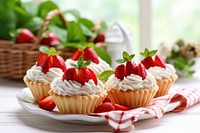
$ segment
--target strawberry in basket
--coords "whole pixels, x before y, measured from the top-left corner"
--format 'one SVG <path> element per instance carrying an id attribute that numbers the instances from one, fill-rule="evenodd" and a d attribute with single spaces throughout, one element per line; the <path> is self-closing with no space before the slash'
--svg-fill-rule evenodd
<path id="1" fill-rule="evenodd" d="M 148 69 L 149 74 L 150 73 L 155 77 L 157 84 L 159 87 L 159 89 L 156 95 L 156 97 L 166 95 L 168 92 L 171 86 L 175 81 L 178 77 L 177 78 L 175 67 L 170 64 L 166 64 L 164 60 L 160 55 L 156 54 L 157 50 L 154 50 L 150 51 L 146 48 L 143 53 L 139 53 L 145 58 L 140 62 L 146 67 L 144 68 Z M 155 56 L 154 58 L 152 57 Z"/>
<path id="2" fill-rule="evenodd" d="M 32 32 L 28 29 L 26 28 L 21 29 L 17 30 L 16 41 L 16 43 L 33 43 L 36 39 L 36 38 Z"/>
<path id="3" fill-rule="evenodd" d="M 41 44 L 51 46 L 58 46 L 56 45 L 60 44 L 60 40 L 55 33 L 51 32 L 48 32 L 44 33 L 44 34 L 41 40 Z"/>
<path id="4" fill-rule="evenodd" d="M 29 87 L 36 102 L 38 102 L 42 97 L 47 96 L 49 95 L 48 91 L 50 90 L 50 85 L 51 83 L 55 78 L 62 77 L 62 76 L 66 69 L 66 67 L 64 59 L 60 56 L 59 57 L 60 52 L 55 50 L 54 48 L 47 49 L 49 48 L 43 46 L 41 47 L 40 48 L 41 53 L 39 56 L 37 63 L 28 70 L 27 70 L 26 74 L 24 78 L 24 81 L 28 87 Z"/>

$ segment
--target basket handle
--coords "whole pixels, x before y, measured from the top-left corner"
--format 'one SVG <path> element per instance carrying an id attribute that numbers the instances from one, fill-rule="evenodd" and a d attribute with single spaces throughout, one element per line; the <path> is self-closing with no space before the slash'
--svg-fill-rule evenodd
<path id="1" fill-rule="evenodd" d="M 56 9 L 51 11 L 47 14 L 47 15 L 39 31 L 37 35 L 37 38 L 35 42 L 31 48 L 33 50 L 37 49 L 39 45 L 42 38 L 42 35 L 44 31 L 45 31 L 47 27 L 50 22 L 50 20 L 56 16 L 60 16 L 59 17 L 61 20 L 64 26 L 67 27 L 67 22 L 63 14 L 60 10 Z"/>

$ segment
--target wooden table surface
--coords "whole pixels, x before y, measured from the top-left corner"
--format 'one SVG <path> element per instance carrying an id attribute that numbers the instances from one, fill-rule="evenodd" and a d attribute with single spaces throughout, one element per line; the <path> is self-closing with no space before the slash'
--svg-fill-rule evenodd
<path id="1" fill-rule="evenodd" d="M 53 120 L 44 116 L 35 115 L 30 113 L 19 105 L 17 101 L 16 96 L 22 89 L 26 87 L 24 83 L 19 81 L 15 81 L 6 79 L 0 79 L 0 133 L 35 133 L 58 132 L 82 132 L 80 131 L 89 132 L 113 132 L 109 125 L 80 125 L 68 124 Z M 196 133 L 200 133 L 200 103 L 182 112 L 178 113 L 168 113 L 164 115 L 161 119 L 150 119 L 137 122 L 133 123 L 135 127 L 135 129 L 129 132 L 140 133 L 169 133 L 189 133 L 187 132 Z M 182 86 L 187 87 L 194 86 L 200 88 L 200 78 L 192 78 L 190 79 L 180 79 L 176 82 L 175 86 Z"/>

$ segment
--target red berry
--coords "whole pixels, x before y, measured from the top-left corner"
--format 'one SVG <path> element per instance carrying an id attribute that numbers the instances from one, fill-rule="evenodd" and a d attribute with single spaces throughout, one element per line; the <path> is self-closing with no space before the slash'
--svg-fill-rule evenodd
<path id="1" fill-rule="evenodd" d="M 85 61 L 90 60 L 95 63 L 98 64 L 99 62 L 97 53 L 91 48 L 90 47 L 86 47 L 83 52 L 84 61 L 85 60 L 87 60 Z"/>
<path id="2" fill-rule="evenodd" d="M 78 70 L 79 84 L 80 82 L 83 86 L 84 85 L 86 81 L 87 82 L 91 79 L 90 70 L 89 69 L 85 67 L 86 68 L 81 68 Z"/>
<path id="3" fill-rule="evenodd" d="M 43 109 L 48 111 L 52 111 L 55 107 L 56 106 L 55 103 L 51 97 L 52 96 L 46 96 L 42 98 L 39 100 L 39 107 Z"/>
<path id="4" fill-rule="evenodd" d="M 56 67 L 62 69 L 63 72 L 66 71 L 66 65 L 64 59 L 60 56 L 56 55 L 58 56 L 53 56 L 53 65 L 50 67 Z"/>
<path id="5" fill-rule="evenodd" d="M 98 81 L 94 72 L 94 71 L 88 68 L 88 69 L 90 72 L 90 77 L 94 82 L 97 86 L 98 82 Z"/>
<path id="6" fill-rule="evenodd" d="M 99 33 L 96 38 L 95 37 L 94 43 L 103 42 L 105 42 L 105 36 L 103 32 L 99 32 Z"/>
<path id="7" fill-rule="evenodd" d="M 23 28 L 25 29 L 21 29 L 19 32 L 19 33 L 16 38 L 16 43 L 31 43 L 35 41 L 36 39 L 36 38 L 33 34 L 29 29 Z"/>
<path id="8" fill-rule="evenodd" d="M 154 61 L 155 66 L 159 66 L 163 68 L 166 68 L 166 64 L 164 60 L 161 56 L 157 55 L 156 54 Z"/>
<path id="9" fill-rule="evenodd" d="M 149 57 L 144 58 L 141 62 L 145 67 L 146 69 L 150 69 L 149 68 L 154 66 L 154 62 L 152 58 L 152 57 L 149 56 Z"/>
<path id="10" fill-rule="evenodd" d="M 125 106 L 124 106 L 114 103 L 113 105 L 115 109 L 116 110 L 120 110 L 125 111 L 129 110 L 129 108 Z"/>
<path id="11" fill-rule="evenodd" d="M 100 113 L 105 112 L 114 111 L 115 109 L 113 105 L 111 104 L 113 103 L 107 102 L 101 104 L 95 109 L 95 113 Z"/>
<path id="12" fill-rule="evenodd" d="M 50 31 L 47 35 L 47 37 L 43 37 L 41 40 L 41 44 L 52 46 L 58 46 L 56 45 L 60 44 L 60 40 L 59 39 L 56 35 L 55 33 L 51 32 Z"/>
<path id="13" fill-rule="evenodd" d="M 64 73 L 62 79 L 65 80 L 73 80 L 78 82 L 79 80 L 77 70 L 74 68 L 68 68 Z"/>
<path id="14" fill-rule="evenodd" d="M 72 54 L 71 59 L 77 61 L 82 54 L 83 56 L 83 52 L 81 50 L 77 50 Z"/>
<path id="15" fill-rule="evenodd" d="M 138 74 L 141 78 L 142 77 L 143 80 L 146 78 L 147 74 L 146 70 L 143 64 L 140 63 L 138 66 Z"/>
<path id="16" fill-rule="evenodd" d="M 119 79 L 123 80 L 124 78 L 126 69 L 124 64 L 120 64 L 122 65 L 117 66 L 114 73 L 115 74 L 115 78 L 116 77 Z"/>
<path id="17" fill-rule="evenodd" d="M 103 103 L 107 102 L 111 102 L 111 101 L 108 96 L 109 95 L 107 95 L 104 100 Z"/>
<path id="18" fill-rule="evenodd" d="M 127 61 L 126 64 L 126 72 L 125 76 L 128 76 L 132 74 L 137 74 L 137 66 L 135 62 L 131 61 Z"/>

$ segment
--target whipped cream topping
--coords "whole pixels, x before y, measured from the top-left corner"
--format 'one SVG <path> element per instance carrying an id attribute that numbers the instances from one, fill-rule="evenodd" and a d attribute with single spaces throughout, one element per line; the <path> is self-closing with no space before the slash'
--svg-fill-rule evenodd
<path id="1" fill-rule="evenodd" d="M 97 77 L 99 77 L 103 71 L 104 72 L 106 70 L 112 70 L 112 68 L 108 65 L 110 64 L 108 64 L 103 60 L 99 57 L 98 60 L 99 58 L 99 64 L 98 64 L 91 62 L 91 64 L 87 67 L 93 70 Z M 66 63 L 67 68 L 73 67 L 71 66 L 71 62 L 72 63 L 76 64 L 78 62 L 71 59 L 67 59 L 65 63 Z"/>
<path id="2" fill-rule="evenodd" d="M 89 95 L 102 93 L 104 90 L 104 85 L 102 81 L 98 80 L 98 84 L 96 85 L 92 79 L 91 79 L 83 85 L 82 85 L 79 83 L 75 81 L 69 80 L 64 80 L 64 81 L 60 78 L 56 78 L 56 80 L 55 78 L 51 84 L 51 89 L 56 93 L 59 95 L 67 96 L 84 95 Z"/>
<path id="3" fill-rule="evenodd" d="M 166 69 L 163 68 L 158 66 L 151 67 L 148 69 L 148 73 L 149 71 L 155 78 L 156 79 L 168 79 L 173 75 L 177 72 L 176 71 L 173 65 L 169 64 L 166 64 Z"/>
<path id="4" fill-rule="evenodd" d="M 52 82 L 54 78 L 61 77 L 62 77 L 63 74 L 62 69 L 58 68 L 50 68 L 48 72 L 45 74 L 42 72 L 42 67 L 34 65 L 33 67 L 26 72 L 26 76 L 31 80 L 33 81 L 48 82 Z"/>
<path id="5" fill-rule="evenodd" d="M 115 77 L 114 74 L 110 76 L 108 80 L 105 85 L 105 88 L 109 90 L 110 89 L 115 89 L 119 91 L 135 90 L 147 88 L 148 89 L 155 88 L 153 87 L 157 86 L 156 81 L 153 75 L 147 72 L 147 75 L 145 79 L 143 81 L 142 78 L 140 76 L 133 74 L 130 75 L 123 78 L 125 79 L 121 80 Z"/>

